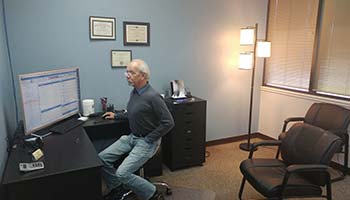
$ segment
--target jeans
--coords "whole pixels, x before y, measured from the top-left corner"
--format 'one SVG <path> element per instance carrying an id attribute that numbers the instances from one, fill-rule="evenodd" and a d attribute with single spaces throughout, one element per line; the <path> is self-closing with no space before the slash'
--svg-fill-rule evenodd
<path id="1" fill-rule="evenodd" d="M 146 200 L 150 198 L 156 192 L 156 188 L 153 184 L 141 177 L 134 174 L 137 170 L 143 166 L 156 152 L 160 145 L 161 139 L 152 143 L 146 142 L 144 138 L 135 136 L 132 134 L 128 134 L 130 135 L 125 135 L 101 152 L 100 151 L 99 156 L 102 161 L 104 165 L 102 169 L 102 176 L 106 183 L 109 190 L 110 190 L 119 186 L 122 184 L 133 191 L 136 195 Z M 114 168 L 114 162 L 118 160 L 128 153 L 129 153 L 117 169 Z"/>

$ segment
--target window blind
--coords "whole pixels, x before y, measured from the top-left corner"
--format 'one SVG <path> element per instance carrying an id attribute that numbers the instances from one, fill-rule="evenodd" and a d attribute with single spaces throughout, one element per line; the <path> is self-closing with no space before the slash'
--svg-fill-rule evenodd
<path id="1" fill-rule="evenodd" d="M 309 87 L 315 36 L 318 6 L 319 0 L 271 0 L 269 5 L 268 32 L 268 40 L 272 42 L 271 57 L 266 60 L 264 81 L 265 85 L 268 85 L 295 89 L 300 90 L 308 90 Z"/>

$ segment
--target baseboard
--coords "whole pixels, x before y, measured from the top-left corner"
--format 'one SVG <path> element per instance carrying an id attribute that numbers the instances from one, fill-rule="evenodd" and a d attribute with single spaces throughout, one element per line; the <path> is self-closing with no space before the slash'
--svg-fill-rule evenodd
<path id="1" fill-rule="evenodd" d="M 248 135 L 241 135 L 239 136 L 235 136 L 221 139 L 209 141 L 206 142 L 206 146 L 210 146 L 229 143 L 240 141 L 246 140 L 248 139 Z M 255 133 L 250 134 L 251 138 L 257 138 L 265 140 L 275 140 L 275 139 L 265 135 L 259 132 L 255 132 Z"/>
<path id="2" fill-rule="evenodd" d="M 242 135 L 240 136 L 235 136 L 227 138 L 220 139 L 206 142 L 206 146 L 211 146 L 215 145 L 224 144 L 241 141 L 246 140 L 248 139 L 248 135 Z M 256 132 L 251 134 L 251 138 L 258 138 L 264 140 L 277 140 L 273 138 L 263 134 L 259 132 Z M 333 161 L 331 161 L 330 166 L 335 169 L 341 171 L 343 166 L 340 164 Z M 348 168 L 347 170 L 347 174 L 350 175 L 350 169 Z"/>

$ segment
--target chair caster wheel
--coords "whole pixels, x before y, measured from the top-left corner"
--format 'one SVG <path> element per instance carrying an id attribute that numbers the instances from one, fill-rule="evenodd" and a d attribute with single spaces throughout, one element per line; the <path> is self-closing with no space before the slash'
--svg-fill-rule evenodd
<path id="1" fill-rule="evenodd" d="M 172 190 L 169 188 L 167 188 L 166 191 L 166 195 L 171 195 L 172 194 Z"/>

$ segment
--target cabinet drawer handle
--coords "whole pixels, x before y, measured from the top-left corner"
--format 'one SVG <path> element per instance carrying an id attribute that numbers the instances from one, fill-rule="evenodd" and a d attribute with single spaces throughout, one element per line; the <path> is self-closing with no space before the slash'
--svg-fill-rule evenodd
<path id="1" fill-rule="evenodd" d="M 192 161 L 192 156 L 186 156 L 184 157 L 185 161 Z"/>

